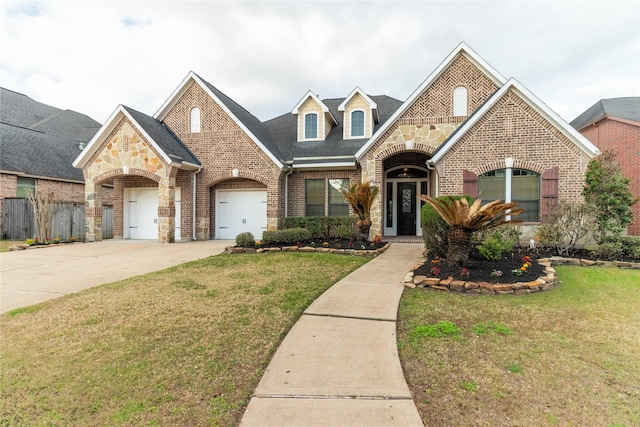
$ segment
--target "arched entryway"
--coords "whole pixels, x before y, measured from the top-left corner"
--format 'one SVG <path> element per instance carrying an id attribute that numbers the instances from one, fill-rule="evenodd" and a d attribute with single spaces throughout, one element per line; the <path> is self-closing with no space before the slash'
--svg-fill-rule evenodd
<path id="1" fill-rule="evenodd" d="M 420 217 L 420 211 L 423 203 L 419 198 L 419 194 L 430 194 L 430 172 L 426 166 L 429 156 L 423 153 L 408 151 L 386 158 L 383 163 L 384 171 L 384 189 L 383 228 L 385 236 L 421 236 Z"/>

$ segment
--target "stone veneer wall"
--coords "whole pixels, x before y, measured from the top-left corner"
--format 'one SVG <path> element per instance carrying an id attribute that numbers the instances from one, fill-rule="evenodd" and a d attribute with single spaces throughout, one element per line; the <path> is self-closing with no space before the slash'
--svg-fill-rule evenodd
<path id="1" fill-rule="evenodd" d="M 267 188 L 267 230 L 277 229 L 278 219 L 282 214 L 281 170 L 223 109 L 196 83 L 192 82 L 165 117 L 164 122 L 192 152 L 202 163 L 203 169 L 197 176 L 196 217 L 197 240 L 204 240 L 214 237 L 215 201 L 211 198 L 212 190 L 224 182 L 225 188 L 233 188 L 234 183 L 238 183 L 238 188 L 246 188 L 244 182 L 239 179 L 255 181 L 255 188 Z M 194 133 L 190 132 L 190 110 L 195 107 L 201 108 L 201 132 Z M 181 216 L 191 216 L 193 206 L 183 203 Z M 238 172 L 238 176 L 232 175 L 235 168 Z M 185 194 L 184 187 L 181 194 Z"/>
<path id="2" fill-rule="evenodd" d="M 467 89 L 467 111 L 471 114 L 485 102 L 499 87 L 471 62 L 465 54 L 460 54 L 430 85 L 385 132 L 369 150 L 361 161 L 363 172 L 363 179 L 374 181 L 380 189 L 379 195 L 372 211 L 372 225 L 370 235 L 382 235 L 382 229 L 384 190 L 383 186 L 384 174 L 383 161 L 388 157 L 404 152 L 421 152 L 431 156 L 437 147 L 450 136 L 467 117 L 453 117 L 453 90 L 461 85 Z M 429 185 L 433 188 L 434 180 Z"/>
<path id="3" fill-rule="evenodd" d="M 134 126 L 126 117 L 122 117 L 98 150 L 94 154 L 83 171 L 86 180 L 85 191 L 85 218 L 87 229 L 87 241 L 97 241 L 102 240 L 101 227 L 102 223 L 101 208 L 103 195 L 100 186 L 103 182 L 121 177 L 138 176 L 146 178 L 158 184 L 158 241 L 166 243 L 174 242 L 175 222 L 175 181 L 177 173 L 177 169 L 165 163 L 146 138 L 137 132 Z M 122 203 L 118 203 L 115 221 L 121 222 L 114 224 L 114 235 L 122 234 Z M 117 185 L 117 196 L 120 202 L 124 185 L 129 181 L 125 180 Z"/>

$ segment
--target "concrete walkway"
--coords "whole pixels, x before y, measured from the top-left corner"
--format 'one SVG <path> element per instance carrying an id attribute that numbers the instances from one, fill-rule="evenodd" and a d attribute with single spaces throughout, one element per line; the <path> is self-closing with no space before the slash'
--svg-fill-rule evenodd
<path id="1" fill-rule="evenodd" d="M 382 426 L 423 427 L 422 422 L 403 375 L 396 346 L 396 326 L 398 305 L 402 294 L 405 274 L 419 261 L 422 254 L 423 244 L 392 244 L 386 252 L 350 274 L 328 290 L 307 309 L 285 338 L 268 366 L 248 406 L 240 425 L 244 427 L 295 426 Z"/>
<path id="2" fill-rule="evenodd" d="M 70 293 L 76 292 L 95 286 L 163 269 L 189 261 L 203 258 L 221 253 L 226 246 L 235 245 L 232 240 L 189 241 L 163 245 L 154 241 L 126 240 L 110 239 L 94 243 L 78 243 L 70 245 L 38 247 L 21 251 L 0 253 L 0 313 L 38 303 Z"/>

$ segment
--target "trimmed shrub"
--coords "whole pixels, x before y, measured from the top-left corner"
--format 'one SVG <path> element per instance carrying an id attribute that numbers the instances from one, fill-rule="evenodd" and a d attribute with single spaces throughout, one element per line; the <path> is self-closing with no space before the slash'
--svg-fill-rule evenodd
<path id="1" fill-rule="evenodd" d="M 595 252 L 598 256 L 604 259 L 617 260 L 615 259 L 630 258 L 640 260 L 640 237 L 634 237 L 628 236 L 624 237 L 620 236 L 605 236 L 598 245 Z"/>
<path id="2" fill-rule="evenodd" d="M 485 260 L 496 261 L 500 259 L 502 255 L 512 249 L 514 245 L 514 241 L 512 238 L 506 237 L 500 232 L 495 232 L 479 245 L 478 246 L 479 253 Z"/>
<path id="3" fill-rule="evenodd" d="M 448 249 L 448 241 L 447 234 L 450 227 L 428 203 L 425 203 L 421 210 L 421 226 L 426 249 L 428 249 L 430 256 L 436 256 L 445 257 Z M 468 196 L 454 196 L 455 200 L 465 197 L 471 205 L 475 199 Z M 442 199 L 447 196 L 435 198 Z"/>
<path id="4" fill-rule="evenodd" d="M 244 232 L 237 235 L 235 240 L 236 242 L 236 246 L 247 247 L 251 247 L 255 246 L 255 242 L 254 235 L 250 232 Z"/>
<path id="5" fill-rule="evenodd" d="M 341 233 L 346 236 L 357 235 L 357 226 L 356 228 L 357 217 L 343 216 L 319 216 L 315 217 L 287 217 L 283 219 L 282 225 L 282 229 L 303 228 L 309 231 L 313 239 L 330 239 L 338 237 L 343 238 L 350 238 L 339 236 L 339 229 L 341 229 Z"/>
<path id="6" fill-rule="evenodd" d="M 269 231 L 263 231 L 262 245 L 287 244 L 291 245 L 310 240 L 312 237 L 310 232 L 304 228 L 292 228 L 288 229 Z"/>

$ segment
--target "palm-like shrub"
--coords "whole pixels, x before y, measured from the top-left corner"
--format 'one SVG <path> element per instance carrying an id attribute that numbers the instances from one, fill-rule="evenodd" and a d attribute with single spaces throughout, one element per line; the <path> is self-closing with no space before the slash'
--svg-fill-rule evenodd
<path id="1" fill-rule="evenodd" d="M 477 199 L 470 205 L 466 198 L 442 197 L 435 199 L 425 195 L 420 195 L 420 199 L 431 205 L 445 221 L 449 224 L 450 228 L 447 234 L 448 244 L 446 262 L 455 265 L 462 265 L 468 261 L 469 257 L 471 236 L 474 232 L 488 229 L 508 223 L 517 223 L 521 221 L 506 219 L 506 215 L 518 215 L 524 211 L 516 207 L 517 202 L 503 203 L 499 199 L 482 206 L 482 199 Z"/>
<path id="2" fill-rule="evenodd" d="M 352 208 L 358 219 L 356 224 L 360 231 L 361 237 L 364 241 L 368 239 L 369 230 L 372 224 L 371 217 L 371 208 L 375 199 L 378 194 L 378 188 L 371 185 L 371 182 L 367 180 L 361 183 L 353 185 L 347 189 L 343 189 L 342 192 L 346 200 Z"/>

